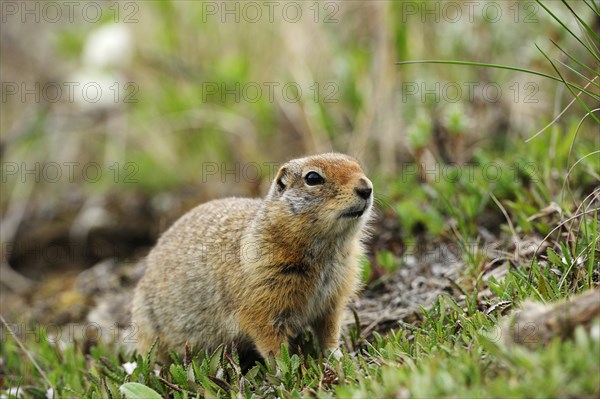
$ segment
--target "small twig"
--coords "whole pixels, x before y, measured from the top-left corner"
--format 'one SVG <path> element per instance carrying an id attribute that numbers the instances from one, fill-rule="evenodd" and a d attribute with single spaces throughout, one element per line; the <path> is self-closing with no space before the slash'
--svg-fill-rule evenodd
<path id="1" fill-rule="evenodd" d="M 11 336 L 12 336 L 19 347 L 23 352 L 30 360 L 40 375 L 45 381 L 49 386 L 50 388 L 54 389 L 53 385 L 49 380 L 44 372 L 28 350 L 25 347 L 16 334 L 9 326 L 4 318 L 0 313 L 0 320 L 7 330 Z"/>
<path id="2" fill-rule="evenodd" d="M 504 216 L 506 220 L 510 230 L 513 237 L 514 243 L 516 244 L 520 241 L 517 235 L 511 220 L 506 210 L 500 202 L 493 193 L 489 193 L 492 199 L 500 209 Z"/>
<path id="3" fill-rule="evenodd" d="M 180 387 L 177 385 L 170 382 L 164 378 L 159 376 L 158 377 L 158 378 L 161 382 L 169 387 L 174 390 L 181 393 L 186 393 L 189 395 L 197 395 L 197 393 L 188 390 Z"/>

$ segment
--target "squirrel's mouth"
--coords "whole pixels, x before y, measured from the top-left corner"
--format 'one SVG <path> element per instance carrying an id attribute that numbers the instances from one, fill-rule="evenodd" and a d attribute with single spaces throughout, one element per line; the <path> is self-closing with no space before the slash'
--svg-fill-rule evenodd
<path id="1" fill-rule="evenodd" d="M 367 208 L 366 204 L 363 208 L 359 209 L 353 209 L 349 211 L 342 213 L 340 217 L 343 218 L 350 218 L 350 219 L 354 218 L 358 218 L 362 216 Z"/>

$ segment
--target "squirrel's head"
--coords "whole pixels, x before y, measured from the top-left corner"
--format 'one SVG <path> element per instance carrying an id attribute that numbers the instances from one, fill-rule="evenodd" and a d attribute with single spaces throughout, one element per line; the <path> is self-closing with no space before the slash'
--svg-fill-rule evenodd
<path id="1" fill-rule="evenodd" d="M 339 232 L 340 233 L 364 226 L 369 217 L 373 201 L 373 186 L 371 182 L 365 175 L 358 161 L 347 155 L 335 153 L 326 153 L 293 160 L 286 163 L 280 168 L 265 200 L 271 204 L 278 204 L 277 208 L 289 216 L 288 221 L 298 220 L 297 226 L 309 226 L 317 231 Z"/>

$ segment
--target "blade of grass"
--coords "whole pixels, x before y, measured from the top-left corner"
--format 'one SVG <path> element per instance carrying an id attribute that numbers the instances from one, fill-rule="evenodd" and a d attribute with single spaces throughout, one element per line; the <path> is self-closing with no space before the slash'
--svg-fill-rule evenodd
<path id="1" fill-rule="evenodd" d="M 525 143 L 527 143 L 540 135 L 557 121 L 577 100 L 575 96 L 569 103 L 554 119 L 543 128 L 529 138 L 525 140 Z M 586 89 L 590 84 L 589 82 L 586 86 Z M 581 91 L 578 95 L 582 94 Z M 596 81 L 596 78 L 592 79 Z"/>
<path id="2" fill-rule="evenodd" d="M 596 61 L 600 62 L 600 60 L 597 55 L 592 49 L 588 48 L 586 44 L 573 32 L 551 11 L 544 5 L 542 1 L 538 0 L 536 0 L 536 3 L 541 7 L 554 19 L 570 34 L 596 59 Z M 564 0 L 563 1 L 565 4 Z"/>
<path id="3" fill-rule="evenodd" d="M 583 123 L 590 114 L 585 114 L 578 123 L 576 127 L 575 134 L 572 141 L 571 141 L 567 157 L 567 161 L 566 166 L 570 165 L 570 161 L 576 139 L 580 129 Z M 566 178 L 564 179 L 563 184 L 561 190 L 561 203 L 563 203 L 565 195 L 565 189 L 570 193 L 571 191 L 568 178 L 568 173 Z M 596 108 L 591 111 L 596 112 L 600 111 L 600 108 Z"/>
<path id="4" fill-rule="evenodd" d="M 399 61 L 394 64 L 399 65 L 424 64 L 440 64 L 451 65 L 474 66 L 498 69 L 510 70 L 534 75 L 547 78 L 573 87 L 593 97 L 596 94 L 585 89 L 585 88 L 573 83 L 567 82 L 563 79 L 541 72 L 533 70 L 505 65 L 500 64 L 484 63 L 469 61 L 443 60 L 414 60 L 412 61 Z"/>
<path id="5" fill-rule="evenodd" d="M 505 208 L 504 207 L 493 193 L 489 193 L 492 199 L 496 204 L 499 208 L 503 214 L 506 220 L 508 225 L 515 244 L 519 242 L 519 238 L 515 230 L 511 220 Z"/>
<path id="6" fill-rule="evenodd" d="M 582 27 L 582 24 L 578 21 L 577 20 L 578 27 L 582 30 L 582 34 L 583 38 L 590 48 L 594 49 L 595 52 L 598 53 L 598 47 L 595 43 L 599 40 L 594 41 L 585 31 L 585 27 Z"/>
<path id="7" fill-rule="evenodd" d="M 551 79 L 558 82 L 562 82 L 559 78 L 545 73 L 533 70 L 506 65 L 498 64 L 487 63 L 468 61 L 444 60 L 415 60 L 411 61 L 401 61 L 394 63 L 397 65 L 422 64 L 442 64 L 451 65 L 474 66 L 508 70 L 526 73 L 535 75 Z"/>
<path id="8" fill-rule="evenodd" d="M 596 245 L 600 239 L 600 235 L 598 235 L 598 215 L 596 212 L 593 219 L 593 226 L 592 226 L 595 236 L 591 244 L 589 261 L 588 262 L 588 274 L 587 279 L 588 285 L 591 289 L 593 282 L 593 268 L 595 264 L 595 259 Z M 587 230 L 587 224 L 585 229 Z"/>
<path id="9" fill-rule="evenodd" d="M 574 216 L 568 218 L 561 222 L 547 234 L 537 247 L 532 256 L 532 261 L 534 260 L 538 253 L 539 249 L 541 249 L 543 243 L 556 231 L 561 228 L 566 224 L 571 221 L 577 218 L 593 212 L 599 212 L 600 208 L 594 208 L 592 209 L 583 211 L 574 215 Z"/>
<path id="10" fill-rule="evenodd" d="M 597 87 L 600 87 L 594 80 L 591 80 L 569 65 L 559 60 L 556 61 L 574 73 L 590 83 Z M 595 99 L 600 102 L 600 96 L 595 96 L 594 100 Z"/>
<path id="11" fill-rule="evenodd" d="M 600 154 L 600 150 L 598 150 L 587 154 L 577 160 L 569 169 L 566 176 L 565 175 L 565 179 L 568 179 L 570 174 L 577 164 L 585 159 L 590 156 L 596 154 Z"/>
<path id="12" fill-rule="evenodd" d="M 23 352 L 30 360 L 44 381 L 47 383 L 50 388 L 55 389 L 44 372 L 28 350 L 25 347 L 21 341 L 15 333 L 10 327 L 2 315 L 0 313 L 0 321 L 4 326 L 7 330 L 7 331 L 13 338 L 19 347 Z"/>
<path id="13" fill-rule="evenodd" d="M 527 284 L 527 288 L 533 291 L 543 303 L 547 303 L 543 296 L 539 291 L 533 284 L 532 282 L 535 269 L 537 267 L 534 262 L 536 261 L 534 257 L 531 262 L 529 274 L 525 276 L 518 267 L 512 270 L 513 273 L 518 276 Z"/>
<path id="14" fill-rule="evenodd" d="M 591 3 L 592 5 L 587 1 L 589 0 L 582 0 L 585 5 L 589 8 L 595 13 L 599 16 L 600 16 L 600 7 L 596 5 L 597 4 L 592 1 Z"/>
<path id="15" fill-rule="evenodd" d="M 579 65 L 586 69 L 591 73 L 596 75 L 596 77 L 600 76 L 600 74 L 598 71 L 591 68 L 584 63 L 578 60 L 573 56 L 564 50 L 555 42 L 551 39 L 550 40 L 553 45 L 554 45 L 564 54 L 570 59 Z M 596 79 L 594 77 L 591 81 L 586 77 L 585 79 L 591 82 L 592 81 Z M 594 83 L 595 86 L 600 87 L 600 85 Z M 562 64 L 565 65 L 567 64 Z"/>
<path id="16" fill-rule="evenodd" d="M 594 115 L 585 103 L 585 102 L 580 99 L 579 95 L 576 95 L 564 78 L 554 63 L 540 47 L 536 43 L 535 45 L 536 47 L 548 61 L 559 76 L 568 89 L 577 100 L 587 112 L 596 122 L 600 124 L 600 120 Z"/>
<path id="17" fill-rule="evenodd" d="M 596 40 L 600 42 L 600 36 L 592 29 L 589 26 L 571 7 L 567 2 L 563 0 L 563 3 L 569 10 L 579 22 L 580 24 L 584 26 L 587 32 L 593 36 Z"/>

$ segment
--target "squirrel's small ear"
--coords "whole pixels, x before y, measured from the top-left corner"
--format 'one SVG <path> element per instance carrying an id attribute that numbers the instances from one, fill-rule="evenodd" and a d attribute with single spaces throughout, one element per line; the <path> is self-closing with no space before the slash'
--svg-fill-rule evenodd
<path id="1" fill-rule="evenodd" d="M 289 173 L 288 169 L 284 166 L 285 167 L 281 167 L 277 174 L 275 181 L 276 185 L 277 192 L 282 192 L 288 187 L 289 179 Z"/>

